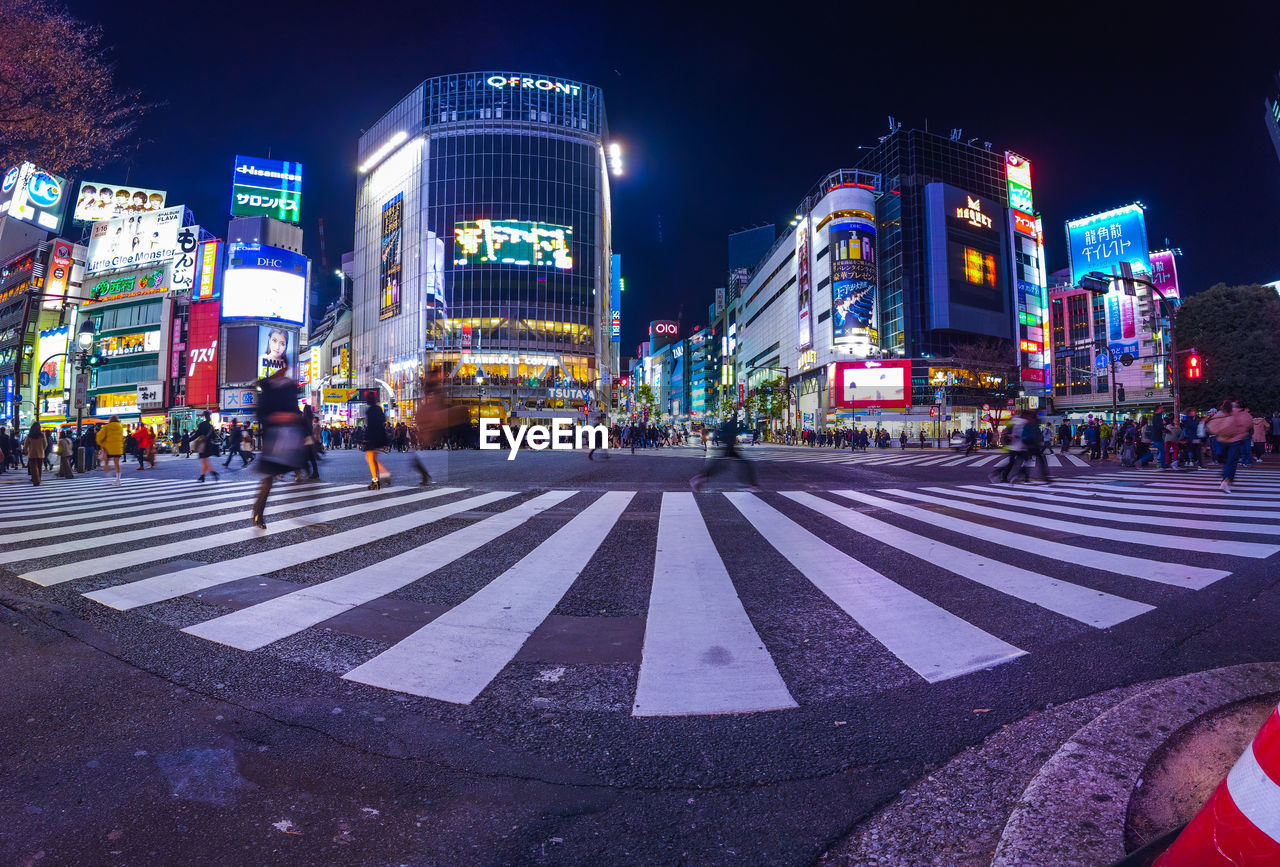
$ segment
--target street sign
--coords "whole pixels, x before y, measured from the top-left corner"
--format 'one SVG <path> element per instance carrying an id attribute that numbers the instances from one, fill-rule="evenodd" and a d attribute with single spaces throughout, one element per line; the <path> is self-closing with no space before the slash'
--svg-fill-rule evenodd
<path id="1" fill-rule="evenodd" d="M 939 408 L 935 406 L 930 406 L 930 416 L 935 418 L 938 414 L 938 410 Z"/>
<path id="2" fill-rule="evenodd" d="M 937 389 L 934 394 L 936 401 L 941 402 L 944 400 L 944 391 L 941 389 Z"/>
<path id="3" fill-rule="evenodd" d="M 86 407 L 88 403 L 89 374 L 87 373 L 77 373 L 75 380 L 76 406 L 81 407 Z"/>
<path id="4" fill-rule="evenodd" d="M 983 404 L 982 408 L 984 412 L 990 410 L 990 405 L 988 404 Z"/>
<path id="5" fill-rule="evenodd" d="M 1107 353 L 1104 351 L 1098 353 L 1095 358 L 1095 367 L 1097 371 L 1102 372 L 1107 370 L 1109 365 L 1109 359 Z"/>

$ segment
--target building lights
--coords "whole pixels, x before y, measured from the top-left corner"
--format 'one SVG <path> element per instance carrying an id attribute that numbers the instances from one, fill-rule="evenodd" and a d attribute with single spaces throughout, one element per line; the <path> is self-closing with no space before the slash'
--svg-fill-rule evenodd
<path id="1" fill-rule="evenodd" d="M 408 132 L 401 130 L 395 134 L 368 157 L 358 168 L 360 174 L 366 173 L 385 158 L 395 148 L 408 139 Z"/>
<path id="2" fill-rule="evenodd" d="M 623 174 L 622 150 L 619 142 L 611 142 L 608 147 L 608 162 L 611 173 L 617 177 Z"/>

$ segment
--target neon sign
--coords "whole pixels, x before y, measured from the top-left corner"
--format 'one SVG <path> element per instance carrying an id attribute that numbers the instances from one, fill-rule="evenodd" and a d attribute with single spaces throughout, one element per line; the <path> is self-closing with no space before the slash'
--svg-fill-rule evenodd
<path id="1" fill-rule="evenodd" d="M 955 217 L 964 221 L 975 228 L 993 229 L 993 223 L 991 217 L 981 211 L 981 200 L 970 196 L 966 196 L 967 206 L 956 208 Z"/>
<path id="2" fill-rule="evenodd" d="M 486 83 L 491 87 L 498 89 L 513 88 L 535 89 L 551 92 L 560 92 L 573 97 L 580 96 L 581 89 L 579 85 L 543 79 L 537 79 L 517 76 L 509 77 L 494 75 L 486 79 Z"/>

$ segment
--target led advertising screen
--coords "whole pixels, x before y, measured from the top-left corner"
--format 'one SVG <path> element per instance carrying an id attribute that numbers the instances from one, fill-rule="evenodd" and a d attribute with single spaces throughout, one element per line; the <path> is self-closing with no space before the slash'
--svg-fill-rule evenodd
<path id="1" fill-rule="evenodd" d="M 863 361 L 836 363 L 836 374 L 834 382 L 834 407 L 856 410 L 873 408 L 906 409 L 911 406 L 911 362 L 907 360 L 890 360 L 884 361 L 867 360 Z"/>
<path id="2" fill-rule="evenodd" d="M 621 254 L 614 253 L 611 258 L 611 343 L 620 343 L 621 336 L 620 315 L 622 285 L 621 266 Z"/>
<path id="3" fill-rule="evenodd" d="M 260 326 L 258 330 L 257 372 L 258 378 L 264 378 L 283 370 L 288 376 L 297 378 L 297 332 L 291 329 L 279 327 Z"/>
<path id="4" fill-rule="evenodd" d="M 299 222 L 303 167 L 301 163 L 264 158 L 255 158 L 236 155 L 233 171 L 233 185 L 230 212 L 232 216 L 265 216 L 293 223 Z"/>
<path id="5" fill-rule="evenodd" d="M 832 294 L 831 315 L 833 343 L 842 344 L 866 341 L 874 327 L 877 278 L 875 255 L 876 236 L 874 223 L 869 219 L 834 220 L 829 224 L 828 233 L 831 267 L 831 290 Z"/>
<path id="6" fill-rule="evenodd" d="M 1150 274 L 1151 269 L 1143 206 L 1135 204 L 1085 218 L 1066 222 L 1072 281 L 1078 284 L 1081 277 L 1092 271 L 1100 271 L 1107 274 L 1118 274 L 1121 263 L 1130 265 L 1134 273 L 1141 271 Z"/>
<path id="7" fill-rule="evenodd" d="M 812 291 L 810 267 L 809 220 L 807 216 L 798 225 L 796 231 L 796 276 L 798 315 L 797 347 L 802 350 L 812 345 L 813 339 L 811 315 L 812 311 Z"/>
<path id="8" fill-rule="evenodd" d="M 572 228 L 568 226 L 516 220 L 480 220 L 455 222 L 455 267 L 482 264 L 501 264 L 528 267 L 553 267 L 564 270 L 572 269 Z"/>
<path id="9" fill-rule="evenodd" d="M 228 246 L 228 261 L 224 270 L 221 312 L 224 319 L 244 318 L 271 319 L 300 324 L 305 321 L 307 260 L 300 254 L 285 249 L 252 243 L 233 243 Z"/>
<path id="10" fill-rule="evenodd" d="M 197 258 L 197 268 L 196 287 L 193 295 L 195 300 L 204 301 L 220 297 L 220 284 L 217 278 L 221 261 L 222 247 L 222 241 L 215 239 L 201 243 Z"/>
<path id="11" fill-rule="evenodd" d="M 181 205 L 153 212 L 116 218 L 95 223 L 91 230 L 86 263 L 86 273 L 91 275 L 111 271 L 125 270 L 169 263 L 180 253 L 178 238 L 185 210 Z"/>
<path id="12" fill-rule="evenodd" d="M 38 373 L 38 389 L 41 394 L 56 393 L 60 398 L 64 383 L 64 368 L 65 354 L 68 344 L 69 326 L 62 326 L 58 328 L 40 331 L 37 347 L 40 367 Z"/>
<path id="13" fill-rule="evenodd" d="M 402 235 L 403 195 L 398 193 L 382 206 L 381 217 L 380 272 L 380 308 L 379 319 L 384 320 L 401 313 L 401 285 L 403 252 Z"/>
<path id="14" fill-rule="evenodd" d="M 165 191 L 130 186 L 84 181 L 80 186 L 72 218 L 76 222 L 95 222 L 126 216 L 158 211 L 164 209 L 167 195 Z"/>
<path id="15" fill-rule="evenodd" d="M 0 180 L 0 212 L 54 233 L 61 231 L 66 203 L 69 195 L 67 179 L 45 172 L 31 162 L 24 162 L 19 165 L 8 168 Z"/>

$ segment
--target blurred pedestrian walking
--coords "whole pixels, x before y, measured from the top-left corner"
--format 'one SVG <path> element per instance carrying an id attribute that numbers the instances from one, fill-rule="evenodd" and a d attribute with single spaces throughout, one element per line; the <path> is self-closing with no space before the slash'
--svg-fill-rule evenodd
<path id="1" fill-rule="evenodd" d="M 46 450 L 48 445 L 46 437 L 38 422 L 33 422 L 25 440 L 25 449 L 29 474 L 33 485 L 37 486 L 40 484 L 43 472 Z"/>
<path id="2" fill-rule="evenodd" d="M 68 428 L 64 427 L 57 442 L 56 451 L 59 458 L 59 465 L 58 478 L 73 479 L 72 460 L 74 452 L 74 445 Z"/>
<path id="3" fill-rule="evenodd" d="M 1252 433 L 1252 417 L 1242 409 L 1238 401 L 1227 399 L 1223 403 L 1219 411 L 1207 424 L 1207 428 L 1224 449 L 1221 489 L 1226 492 L 1230 492 L 1237 465 Z"/>
<path id="4" fill-rule="evenodd" d="M 369 490 L 375 490 L 390 484 L 390 473 L 380 461 L 379 454 L 389 444 L 386 428 L 385 414 L 378 400 L 378 391 L 370 390 L 367 394 L 367 399 L 365 423 L 366 428 L 363 446 L 372 480 L 368 487 Z"/>
<path id="5" fill-rule="evenodd" d="M 121 471 L 120 460 L 123 454 L 125 435 L 123 426 L 116 415 L 112 415 L 107 422 L 98 429 L 95 440 L 105 456 L 103 463 L 104 471 L 110 473 L 110 466 L 114 463 L 114 483 L 119 486 L 121 478 Z"/>
<path id="6" fill-rule="evenodd" d="M 711 477 L 727 466 L 728 460 L 734 460 L 742 470 L 749 487 L 754 490 L 758 488 L 755 473 L 751 461 L 743 456 L 737 449 L 738 424 L 735 418 L 729 417 L 722 421 L 718 434 L 723 451 L 719 457 L 709 455 L 704 465 L 704 469 L 690 480 L 690 485 L 693 491 L 700 491 Z"/>
<path id="7" fill-rule="evenodd" d="M 299 470 L 303 465 L 303 440 L 298 402 L 298 384 L 287 374 L 287 368 L 280 368 L 270 376 L 258 381 L 258 422 L 262 434 L 261 453 L 257 461 L 258 471 L 263 474 L 252 511 L 251 521 L 257 526 L 266 529 L 264 514 L 268 496 L 276 476 Z"/>
<path id="8" fill-rule="evenodd" d="M 204 482 L 206 474 L 211 474 L 215 480 L 219 478 L 219 474 L 213 469 L 210 459 L 219 456 L 219 446 L 217 440 L 217 433 L 212 424 L 210 411 L 206 410 L 200 423 L 197 427 L 192 442 L 192 449 L 200 458 L 201 472 L 198 478 L 198 482 Z"/>

